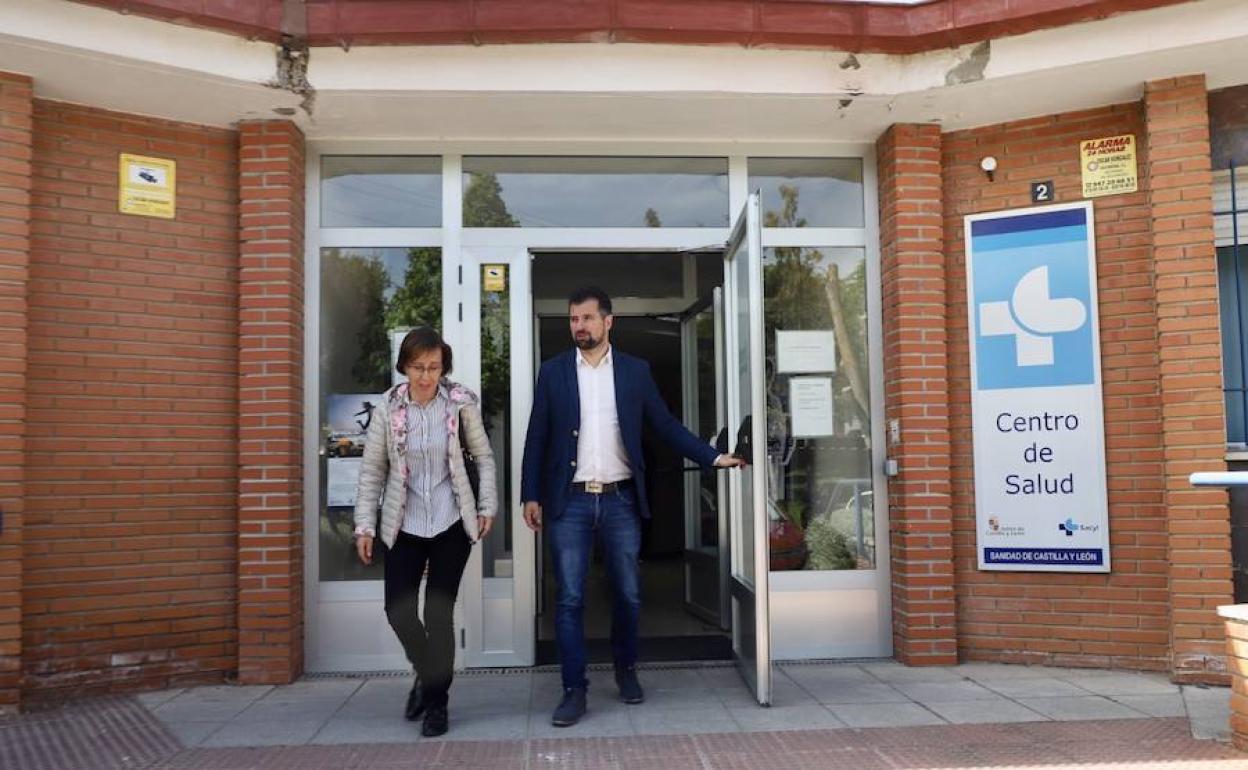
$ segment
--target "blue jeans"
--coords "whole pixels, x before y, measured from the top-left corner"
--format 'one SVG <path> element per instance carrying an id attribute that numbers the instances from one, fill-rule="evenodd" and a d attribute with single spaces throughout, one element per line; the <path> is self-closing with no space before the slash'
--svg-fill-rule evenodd
<path id="1" fill-rule="evenodd" d="M 558 588 L 556 614 L 556 634 L 564 687 L 586 687 L 586 654 L 583 625 L 584 591 L 595 535 L 600 539 L 613 596 L 611 643 L 615 666 L 633 666 L 638 655 L 638 626 L 641 606 L 638 561 L 641 533 L 635 489 L 631 488 L 601 495 L 573 491 L 564 513 L 549 523 L 549 540 Z"/>

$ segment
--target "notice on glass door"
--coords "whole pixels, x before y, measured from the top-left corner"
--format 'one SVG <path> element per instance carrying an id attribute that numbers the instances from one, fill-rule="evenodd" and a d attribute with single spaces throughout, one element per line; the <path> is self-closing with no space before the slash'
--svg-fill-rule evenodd
<path id="1" fill-rule="evenodd" d="M 326 506 L 330 508 L 339 507 L 355 507 L 360 467 L 362 462 L 362 457 L 338 457 L 327 460 Z"/>
<path id="2" fill-rule="evenodd" d="M 834 332 L 830 330 L 776 331 L 776 359 L 778 373 L 821 373 L 835 371 L 835 339 Z"/>
<path id="3" fill-rule="evenodd" d="M 814 438 L 834 435 L 832 388 L 832 379 L 828 377 L 794 377 L 789 380 L 789 403 L 792 426 L 791 436 L 795 438 Z"/>

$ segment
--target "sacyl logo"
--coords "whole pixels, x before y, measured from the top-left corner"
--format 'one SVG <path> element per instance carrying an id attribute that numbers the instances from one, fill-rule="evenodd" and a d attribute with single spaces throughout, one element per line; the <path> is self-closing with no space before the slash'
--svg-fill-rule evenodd
<path id="1" fill-rule="evenodd" d="M 1099 530 L 1099 525 L 1086 525 L 1076 523 L 1073 519 L 1068 517 L 1064 522 L 1059 523 L 1058 528 L 1068 537 L 1072 537 L 1077 531 L 1090 532 L 1095 532 Z"/>
<path id="2" fill-rule="evenodd" d="M 979 323 L 981 336 L 1015 335 L 1016 361 L 1018 366 L 1048 366 L 1054 363 L 1053 335 L 1080 329 L 1088 320 L 1088 311 L 1084 303 L 1076 298 L 1051 298 L 1048 266 L 1039 266 L 1026 273 L 1015 286 L 1010 300 L 985 302 L 979 305 Z"/>

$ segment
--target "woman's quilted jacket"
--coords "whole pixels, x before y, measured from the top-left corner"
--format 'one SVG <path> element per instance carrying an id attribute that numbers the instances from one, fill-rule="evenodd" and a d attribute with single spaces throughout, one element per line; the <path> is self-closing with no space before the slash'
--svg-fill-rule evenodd
<path id="1" fill-rule="evenodd" d="M 402 524 L 406 505 L 408 465 L 403 456 L 407 435 L 408 383 L 401 383 L 388 391 L 381 405 L 375 409 L 368 431 L 360 470 L 354 521 L 357 531 L 374 530 L 388 547 L 392 547 Z M 446 423 L 451 481 L 465 531 L 474 542 L 478 536 L 477 515 L 493 517 L 498 511 L 494 460 L 485 430 L 477 396 L 468 387 L 443 379 L 451 403 Z M 459 429 L 460 419 L 464 426 L 464 437 L 478 468 L 480 499 L 475 501 L 465 467 Z M 377 521 L 378 499 L 381 503 L 380 527 Z"/>

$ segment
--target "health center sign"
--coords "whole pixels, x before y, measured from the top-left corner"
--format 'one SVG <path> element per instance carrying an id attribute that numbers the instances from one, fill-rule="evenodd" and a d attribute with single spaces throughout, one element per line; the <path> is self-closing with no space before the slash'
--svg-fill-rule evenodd
<path id="1" fill-rule="evenodd" d="M 978 563 L 981 570 L 1089 572 L 1109 572 L 1110 563 L 1093 217 L 1091 202 L 968 216 L 965 220 L 971 352 L 973 432 Z"/>

